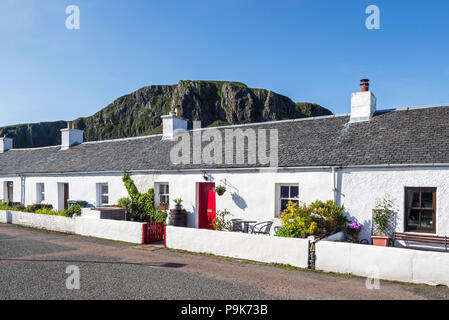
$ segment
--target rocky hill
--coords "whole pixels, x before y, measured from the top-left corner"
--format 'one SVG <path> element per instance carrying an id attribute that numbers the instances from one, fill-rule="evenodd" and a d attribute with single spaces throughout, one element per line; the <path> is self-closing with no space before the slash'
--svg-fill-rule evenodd
<path id="1" fill-rule="evenodd" d="M 77 127 L 85 130 L 85 140 L 90 141 L 128 137 L 159 133 L 161 132 L 161 115 L 167 114 L 176 106 L 180 106 L 184 117 L 188 119 L 190 127 L 193 120 L 200 120 L 203 127 L 258 122 L 327 115 L 333 114 L 328 110 L 316 104 L 308 103 L 295 103 L 289 98 L 268 90 L 248 88 L 245 84 L 237 82 L 215 81 L 181 81 L 175 85 L 155 85 L 142 88 L 130 94 L 121 97 L 100 111 L 91 116 L 74 120 Z M 57 121 L 31 124 L 14 125 L 0 128 L 0 136 L 6 135 L 14 139 L 14 148 L 37 147 L 56 145 L 60 144 L 60 129 L 67 127 L 67 121 Z"/>

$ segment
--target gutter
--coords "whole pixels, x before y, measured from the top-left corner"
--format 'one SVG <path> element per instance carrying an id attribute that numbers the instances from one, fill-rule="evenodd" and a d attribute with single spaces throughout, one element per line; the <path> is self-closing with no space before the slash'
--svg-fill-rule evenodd
<path id="1" fill-rule="evenodd" d="M 336 167 L 332 167 L 333 186 L 333 190 L 332 188 L 333 194 L 333 199 L 334 203 L 337 203 L 337 193 L 338 191 L 336 183 L 336 173 L 337 169 Z"/>
<path id="2" fill-rule="evenodd" d="M 24 172 L 19 174 L 15 173 L 7 174 L 1 174 L 0 176 L 14 176 L 37 175 L 56 175 L 93 174 L 91 175 L 104 174 L 143 173 L 167 173 L 178 172 L 182 173 L 189 172 L 217 172 L 222 171 L 226 172 L 231 171 L 270 171 L 274 172 L 278 171 L 301 170 L 315 170 L 350 169 L 362 169 L 385 168 L 415 168 L 422 167 L 420 168 L 445 167 L 449 167 L 449 163 L 431 163 L 427 164 L 390 164 L 368 165 L 358 165 L 336 166 L 315 166 L 281 167 L 251 167 L 245 168 L 241 167 L 231 168 L 206 168 L 184 169 L 171 169 L 157 170 L 153 169 L 143 170 L 121 170 L 99 171 L 78 171 L 56 172 L 51 173 L 33 172 Z"/>

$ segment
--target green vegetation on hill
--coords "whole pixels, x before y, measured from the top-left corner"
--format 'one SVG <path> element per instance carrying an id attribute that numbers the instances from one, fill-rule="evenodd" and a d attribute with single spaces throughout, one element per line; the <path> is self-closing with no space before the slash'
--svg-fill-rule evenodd
<path id="1" fill-rule="evenodd" d="M 220 81 L 198 81 L 186 80 L 174 85 L 156 85 L 144 87 L 130 94 L 120 97 L 103 109 L 91 116 L 74 120 L 76 127 L 85 131 L 85 141 L 92 141 L 162 133 L 162 126 L 161 115 L 168 114 L 175 106 L 179 106 L 190 127 L 192 127 L 192 121 L 201 121 L 203 127 L 279 120 L 327 115 L 332 114 L 329 110 L 313 103 L 295 103 L 287 97 L 265 89 L 253 89 L 240 82 Z M 6 135 L 14 139 L 14 148 L 35 147 L 57 145 L 61 144 L 60 129 L 67 127 L 67 121 L 59 121 L 17 125 L 0 128 L 0 136 Z"/>

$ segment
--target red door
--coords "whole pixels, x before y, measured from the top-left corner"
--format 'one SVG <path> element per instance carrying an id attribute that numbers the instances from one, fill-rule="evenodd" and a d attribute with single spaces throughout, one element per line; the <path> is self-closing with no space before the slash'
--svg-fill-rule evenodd
<path id="1" fill-rule="evenodd" d="M 216 218 L 216 204 L 215 193 L 213 189 L 215 188 L 215 183 L 199 183 L 198 190 L 198 228 L 205 229 L 213 229 L 211 224 L 212 220 Z"/>

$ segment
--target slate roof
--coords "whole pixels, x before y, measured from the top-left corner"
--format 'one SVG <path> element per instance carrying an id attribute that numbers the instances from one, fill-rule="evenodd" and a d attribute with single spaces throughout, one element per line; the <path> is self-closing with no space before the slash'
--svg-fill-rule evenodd
<path id="1" fill-rule="evenodd" d="M 279 145 L 279 167 L 295 167 L 373 165 L 426 164 L 436 164 L 449 163 L 449 106 L 377 112 L 371 121 L 356 123 L 349 123 L 349 115 L 266 123 L 241 126 L 240 129 L 278 129 Z M 0 155 L 0 174 L 94 172 L 153 170 L 174 170 L 207 168 L 258 167 L 262 166 L 249 164 L 217 165 L 199 165 L 191 164 L 175 165 L 170 161 L 169 152 L 176 142 L 172 141 L 162 140 L 160 135 L 139 138 L 123 139 L 91 143 L 84 143 L 66 150 L 60 150 L 59 146 L 43 148 L 10 150 Z M 239 128 L 236 126 L 227 128 Z M 221 132 L 226 128 L 222 127 Z"/>

